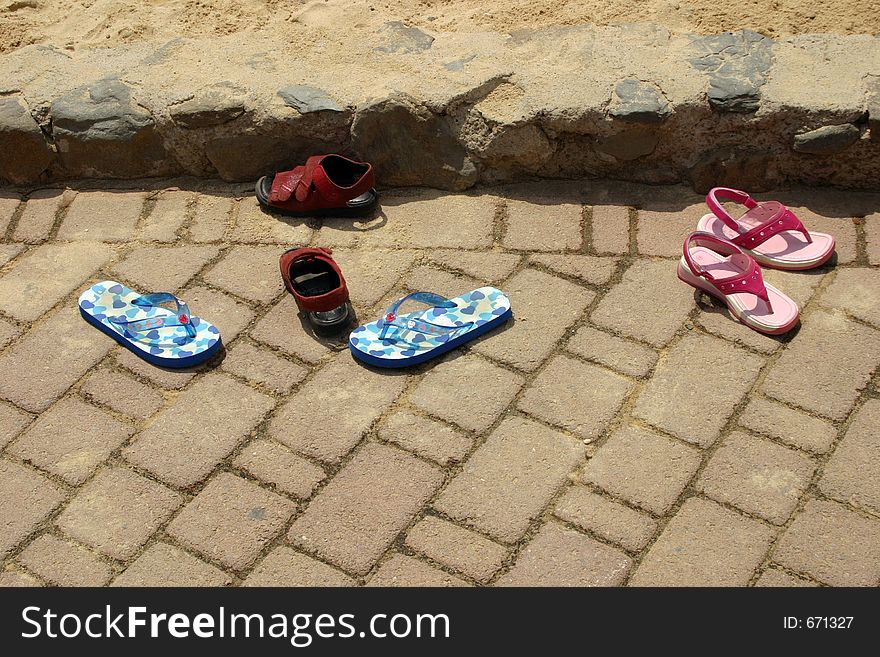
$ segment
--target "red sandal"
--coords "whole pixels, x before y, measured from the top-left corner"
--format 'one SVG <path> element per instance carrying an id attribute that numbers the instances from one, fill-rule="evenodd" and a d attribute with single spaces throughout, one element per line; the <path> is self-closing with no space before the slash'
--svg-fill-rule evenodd
<path id="1" fill-rule="evenodd" d="M 336 333 L 347 327 L 354 319 L 354 312 L 351 306 L 346 282 L 340 268 L 331 255 L 332 251 L 326 248 L 299 248 L 289 250 L 282 254 L 279 261 L 281 272 L 286 288 L 293 296 L 299 309 L 308 313 L 308 317 L 317 333 Z"/>
<path id="2" fill-rule="evenodd" d="M 339 155 L 330 154 L 309 157 L 304 166 L 298 166 L 291 171 L 280 172 L 260 178 L 255 189 L 257 199 L 264 208 L 289 216 L 301 217 L 314 216 L 359 216 L 370 213 L 378 204 L 378 194 L 374 188 L 374 172 L 371 164 L 358 162 Z"/>

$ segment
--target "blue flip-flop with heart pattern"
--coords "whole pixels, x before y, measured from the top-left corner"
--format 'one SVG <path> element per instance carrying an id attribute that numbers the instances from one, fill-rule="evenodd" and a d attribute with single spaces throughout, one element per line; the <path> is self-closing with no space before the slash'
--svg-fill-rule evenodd
<path id="1" fill-rule="evenodd" d="M 510 301 L 503 292 L 493 287 L 482 287 L 450 299 L 430 292 L 415 292 L 398 300 L 390 306 L 382 318 L 357 328 L 350 334 L 349 347 L 354 357 L 361 361 L 378 367 L 397 368 L 415 365 L 436 357 L 489 331 L 507 321 L 512 315 Z M 426 310 L 398 315 L 399 307 L 409 299 L 432 306 Z"/>
<path id="2" fill-rule="evenodd" d="M 79 296 L 79 308 L 84 319 L 148 362 L 162 367 L 177 368 L 192 367 L 210 359 L 220 348 L 222 343 L 219 330 L 209 322 L 191 314 L 186 303 L 169 293 L 161 293 L 142 295 L 115 281 L 103 281 L 88 288 Z"/>

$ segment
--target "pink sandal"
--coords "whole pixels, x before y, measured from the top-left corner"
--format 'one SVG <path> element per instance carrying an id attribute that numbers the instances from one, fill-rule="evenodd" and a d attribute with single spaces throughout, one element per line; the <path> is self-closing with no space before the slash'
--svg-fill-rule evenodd
<path id="1" fill-rule="evenodd" d="M 778 201 L 769 201 L 759 204 L 744 192 L 727 188 L 718 187 L 712 189 L 706 197 L 707 204 L 712 211 L 699 221 L 697 229 L 730 241 L 743 249 L 762 265 L 785 270 L 801 270 L 815 268 L 825 263 L 835 251 L 835 240 L 833 236 L 822 233 L 808 231 L 794 213 Z M 745 206 L 748 210 L 738 219 L 734 219 L 719 202 L 719 198 L 731 200 Z"/>
<path id="2" fill-rule="evenodd" d="M 761 333 L 775 335 L 787 332 L 798 322 L 799 311 L 795 302 L 771 285 L 764 282 L 761 269 L 754 259 L 733 243 L 709 233 L 700 231 L 689 234 L 683 245 L 683 256 L 678 265 L 678 279 L 725 302 L 732 315 L 744 324 Z"/>

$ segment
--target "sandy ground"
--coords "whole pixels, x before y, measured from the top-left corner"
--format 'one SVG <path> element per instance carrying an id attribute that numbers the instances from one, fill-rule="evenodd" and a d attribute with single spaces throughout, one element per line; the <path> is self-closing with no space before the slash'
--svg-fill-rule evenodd
<path id="1" fill-rule="evenodd" d="M 0 0 L 0 53 L 33 43 L 48 43 L 69 48 L 110 46 L 126 42 L 169 39 L 178 36 L 201 37 L 249 30 L 290 39 L 305 30 L 370 30 L 389 20 L 401 20 L 435 31 L 509 31 L 535 26 L 656 22 L 676 31 L 714 33 L 748 27 L 771 37 L 805 33 L 880 34 L 880 0 L 744 0 L 726 5 L 715 0 L 496 0 L 490 3 L 478 0 L 270 0 Z"/>

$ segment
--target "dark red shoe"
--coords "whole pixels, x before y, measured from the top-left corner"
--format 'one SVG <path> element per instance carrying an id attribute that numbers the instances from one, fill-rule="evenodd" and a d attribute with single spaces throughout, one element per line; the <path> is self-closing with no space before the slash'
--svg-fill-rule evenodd
<path id="1" fill-rule="evenodd" d="M 293 296 L 300 310 L 308 313 L 308 317 L 317 333 L 333 333 L 341 331 L 354 320 L 354 312 L 349 301 L 349 294 L 346 282 L 340 268 L 331 255 L 332 251 L 326 248 L 299 248 L 286 251 L 280 259 L 281 274 L 287 289 Z"/>
<path id="2" fill-rule="evenodd" d="M 370 213 L 378 204 L 378 194 L 374 188 L 374 175 L 372 164 L 353 161 L 338 154 L 310 156 L 304 166 L 299 166 L 290 171 L 276 173 L 270 176 L 264 176 L 257 182 L 255 190 L 258 201 L 265 208 L 290 216 L 302 217 L 317 216 L 359 216 Z"/>

